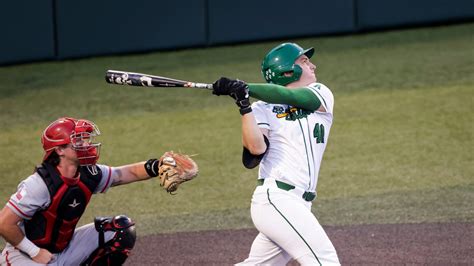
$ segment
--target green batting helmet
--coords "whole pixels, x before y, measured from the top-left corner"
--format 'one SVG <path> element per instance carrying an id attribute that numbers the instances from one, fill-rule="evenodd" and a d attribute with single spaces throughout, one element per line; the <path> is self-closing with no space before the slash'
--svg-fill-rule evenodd
<path id="1" fill-rule="evenodd" d="M 293 43 L 283 43 L 272 49 L 265 57 L 262 63 L 261 69 L 264 77 L 267 82 L 282 85 L 286 85 L 294 81 L 298 81 L 301 76 L 302 72 L 302 68 L 294 63 L 297 58 L 304 54 L 310 59 L 314 53 L 314 47 L 305 50 L 297 44 Z M 286 72 L 293 72 L 293 75 L 287 76 L 282 75 Z"/>

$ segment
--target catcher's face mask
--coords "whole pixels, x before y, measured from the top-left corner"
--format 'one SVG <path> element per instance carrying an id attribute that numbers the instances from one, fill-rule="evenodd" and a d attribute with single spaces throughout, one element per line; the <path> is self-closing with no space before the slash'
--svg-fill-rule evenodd
<path id="1" fill-rule="evenodd" d="M 43 161 L 47 159 L 54 150 L 55 147 L 70 144 L 76 152 L 80 165 L 94 165 L 98 161 L 100 148 L 101 144 L 93 142 L 96 136 L 100 135 L 100 132 L 98 128 L 93 122 L 83 119 L 77 119 L 65 117 L 66 118 L 59 118 L 48 126 L 44 131 L 42 137 L 43 148 L 46 152 L 44 156 Z"/>
<path id="2" fill-rule="evenodd" d="M 101 143 L 95 143 L 95 137 L 99 136 L 100 132 L 97 126 L 93 122 L 86 120 L 81 119 L 76 122 L 74 133 L 70 136 L 72 147 L 76 152 L 80 165 L 93 165 L 97 163 L 99 156 Z"/>

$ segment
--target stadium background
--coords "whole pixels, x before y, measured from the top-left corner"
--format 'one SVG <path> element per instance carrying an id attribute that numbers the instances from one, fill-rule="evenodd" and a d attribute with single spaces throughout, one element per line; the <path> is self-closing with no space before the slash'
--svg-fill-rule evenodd
<path id="1" fill-rule="evenodd" d="M 164 50 L 173 50 L 194 47 L 202 47 L 258 41 L 327 35 L 357 33 L 376 30 L 434 24 L 472 21 L 474 14 L 474 5 L 471 0 L 419 0 L 415 1 L 403 0 L 396 1 L 356 0 L 324 1 L 320 0 L 296 0 L 289 3 L 283 0 L 263 1 L 241 0 L 237 5 L 235 1 L 201 0 L 191 1 L 187 0 L 163 1 L 138 0 L 133 2 L 122 0 L 106 0 L 98 2 L 93 0 L 75 1 L 44 0 L 36 1 L 19 0 L 3 3 L 0 21 L 5 26 L 0 44 L 0 64 L 8 64 L 41 60 L 57 60 L 110 54 Z"/>

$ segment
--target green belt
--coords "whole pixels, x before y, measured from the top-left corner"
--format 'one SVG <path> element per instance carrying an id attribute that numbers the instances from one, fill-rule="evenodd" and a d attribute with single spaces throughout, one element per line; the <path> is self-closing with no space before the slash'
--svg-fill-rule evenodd
<path id="1" fill-rule="evenodd" d="M 289 191 L 295 188 L 295 186 L 289 184 L 276 180 L 275 179 L 277 187 L 283 190 L 288 191 Z M 306 192 L 303 193 L 302 198 L 306 200 L 307 201 L 313 201 L 316 196 L 316 194 L 315 193 L 306 191 Z M 263 185 L 264 181 L 264 179 L 257 179 L 257 186 L 259 186 Z"/>

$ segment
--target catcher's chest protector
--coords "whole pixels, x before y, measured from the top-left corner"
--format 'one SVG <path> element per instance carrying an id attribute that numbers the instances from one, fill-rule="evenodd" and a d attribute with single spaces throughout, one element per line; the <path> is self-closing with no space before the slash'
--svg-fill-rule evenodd
<path id="1" fill-rule="evenodd" d="M 102 173 L 98 167 L 93 166 L 96 171 L 91 172 L 88 167 L 80 167 L 80 178 L 76 184 L 66 183 L 58 173 L 54 166 L 44 162 L 40 167 L 37 167 L 37 171 L 47 186 L 51 197 L 51 202 L 48 208 L 44 210 L 36 212 L 32 219 L 24 221 L 26 237 L 38 246 L 46 249 L 53 253 L 60 252 L 66 248 L 72 237 L 76 226 L 80 218 L 84 212 L 92 194 L 98 185 L 102 177 Z"/>

